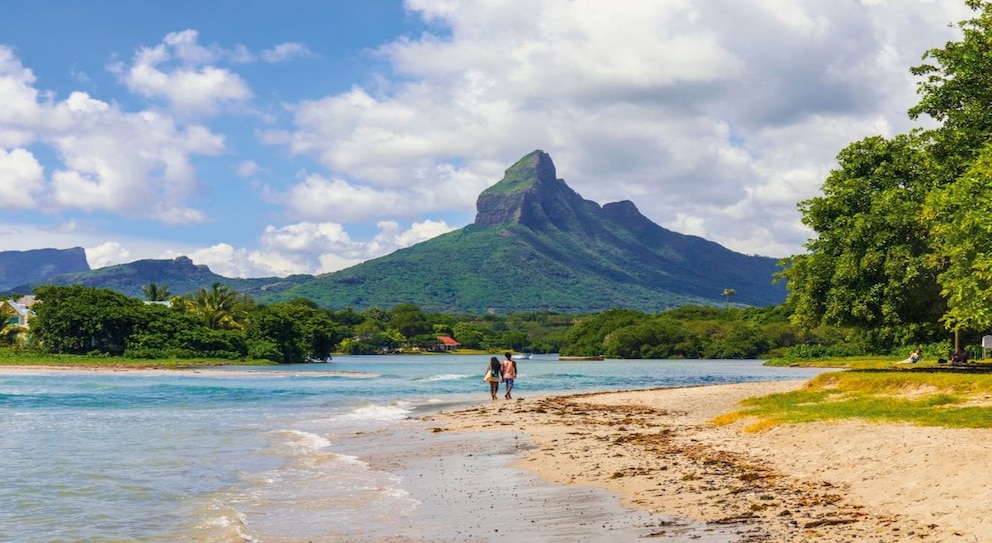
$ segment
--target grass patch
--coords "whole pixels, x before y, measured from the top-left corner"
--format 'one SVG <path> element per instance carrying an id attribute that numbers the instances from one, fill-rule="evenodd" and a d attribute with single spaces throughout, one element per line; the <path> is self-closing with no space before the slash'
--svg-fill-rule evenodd
<path id="1" fill-rule="evenodd" d="M 859 419 L 869 421 L 955 428 L 992 428 L 992 374 L 928 373 L 893 371 L 849 371 L 823 374 L 811 380 L 800 390 L 748 399 L 742 402 L 744 409 L 721 417 L 718 421 L 733 422 L 738 417 L 757 417 L 760 421 L 748 427 L 748 431 L 761 431 L 777 424 Z"/>
<path id="2" fill-rule="evenodd" d="M 194 367 L 204 367 L 234 365 L 243 366 L 268 366 L 277 364 L 267 360 L 238 360 L 205 358 L 187 359 L 137 359 L 118 357 L 77 355 L 49 354 L 26 351 L 19 351 L 8 349 L 0 349 L 0 367 L 56 366 L 70 368 L 143 369 L 182 369 Z"/>
<path id="3" fill-rule="evenodd" d="M 889 368 L 903 360 L 906 357 L 884 356 L 872 355 L 874 356 L 851 356 L 810 359 L 772 359 L 766 362 L 766 366 L 787 367 L 812 367 L 846 369 L 880 369 Z M 913 367 L 937 366 L 936 361 L 925 361 Z"/>

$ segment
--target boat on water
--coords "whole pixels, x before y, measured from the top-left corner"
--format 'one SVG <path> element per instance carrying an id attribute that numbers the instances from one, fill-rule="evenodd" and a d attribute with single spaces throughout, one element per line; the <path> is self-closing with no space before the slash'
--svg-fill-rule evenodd
<path id="1" fill-rule="evenodd" d="M 597 356 L 558 356 L 559 361 L 601 361 L 605 358 L 602 354 Z"/>

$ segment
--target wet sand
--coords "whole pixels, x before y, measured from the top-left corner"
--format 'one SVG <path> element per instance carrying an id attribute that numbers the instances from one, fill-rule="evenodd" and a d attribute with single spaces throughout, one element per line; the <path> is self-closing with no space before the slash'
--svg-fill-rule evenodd
<path id="1" fill-rule="evenodd" d="M 402 488 L 420 504 L 413 510 L 399 514 L 389 525 L 367 526 L 350 530 L 347 540 L 354 543 L 474 543 L 505 541 L 520 543 L 611 543 L 649 539 L 655 541 L 692 541 L 700 543 L 730 543 L 734 534 L 719 526 L 707 526 L 637 508 L 624 507 L 617 493 L 596 486 L 555 483 L 539 477 L 532 471 L 513 465 L 538 446 L 527 434 L 514 432 L 439 432 L 421 425 L 362 434 L 335 444 L 337 451 L 357 455 L 373 469 L 389 472 L 402 478 Z"/>
<path id="2" fill-rule="evenodd" d="M 523 435 L 535 445 L 522 450 L 515 466 L 529 470 L 547 481 L 578 488 L 595 487 L 617 494 L 625 507 L 674 517 L 675 526 L 718 528 L 738 542 L 992 542 L 992 521 L 986 509 L 992 498 L 992 430 L 960 430 L 855 422 L 784 425 L 759 433 L 743 432 L 747 419 L 719 427 L 711 422 L 716 416 L 736 410 L 741 399 L 799 388 L 803 380 L 580 395 L 496 402 L 424 417 L 435 436 L 504 434 L 508 443 Z M 692 531 L 683 530 L 670 541 L 700 541 Z"/>

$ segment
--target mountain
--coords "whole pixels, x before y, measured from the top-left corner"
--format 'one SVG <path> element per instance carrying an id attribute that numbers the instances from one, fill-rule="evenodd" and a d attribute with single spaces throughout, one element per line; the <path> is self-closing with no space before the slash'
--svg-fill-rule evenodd
<path id="1" fill-rule="evenodd" d="M 144 298 L 143 287 L 151 283 L 167 287 L 172 295 L 182 295 L 195 292 L 199 289 L 205 287 L 209 288 L 213 283 L 221 283 L 237 291 L 249 294 L 254 298 L 262 300 L 268 296 L 267 290 L 282 290 L 298 282 L 312 279 L 309 275 L 292 276 L 285 278 L 256 278 L 248 279 L 228 278 L 212 273 L 206 265 L 195 265 L 190 258 L 182 256 L 171 260 L 141 260 L 125 264 L 115 265 L 84 272 L 68 273 L 46 278 L 16 287 L 16 292 L 31 292 L 35 286 L 43 284 L 68 285 L 77 284 L 114 290 L 132 297 Z"/>
<path id="2" fill-rule="evenodd" d="M 725 304 L 724 289 L 735 289 L 735 303 L 758 306 L 775 305 L 785 300 L 785 285 L 772 283 L 772 276 L 777 270 L 777 259 L 739 254 L 706 239 L 674 233 L 646 219 L 629 200 L 601 205 L 584 199 L 558 178 L 551 157 L 538 149 L 507 169 L 504 178 L 478 196 L 475 222 L 467 227 L 340 271 L 316 277 L 273 296 L 276 300 L 304 296 L 326 307 L 387 308 L 403 302 L 413 302 L 426 311 L 482 313 L 545 310 L 573 313 L 599 311 L 617 307 L 655 311 L 688 304 Z"/>
<path id="3" fill-rule="evenodd" d="M 502 180 L 479 194 L 475 221 L 466 227 L 340 271 L 317 276 L 298 275 L 285 278 L 229 279 L 215 274 L 185 257 L 168 260 L 146 260 L 78 273 L 52 276 L 17 287 L 27 293 L 37 284 L 80 284 L 109 288 L 140 298 L 143 286 L 153 282 L 168 287 L 172 294 L 186 294 L 219 281 L 264 303 L 306 297 L 323 307 L 365 309 L 373 306 L 387 309 L 401 303 L 414 303 L 427 312 L 464 313 L 539 311 L 582 313 L 618 308 L 658 311 L 687 304 L 725 305 L 724 289 L 734 289 L 733 303 L 755 306 L 777 305 L 785 301 L 785 285 L 772 283 L 772 275 L 778 270 L 775 258 L 738 254 L 713 242 L 667 230 L 644 217 L 630 200 L 601 205 L 584 199 L 558 178 L 551 157 L 538 149 L 507 169 Z"/>
<path id="4" fill-rule="evenodd" d="M 43 249 L 23 251 L 0 251 L 0 292 L 7 291 L 16 286 L 31 282 L 43 281 L 47 279 L 64 273 L 83 272 L 90 270 L 86 257 L 84 249 L 79 247 L 68 249 Z"/>

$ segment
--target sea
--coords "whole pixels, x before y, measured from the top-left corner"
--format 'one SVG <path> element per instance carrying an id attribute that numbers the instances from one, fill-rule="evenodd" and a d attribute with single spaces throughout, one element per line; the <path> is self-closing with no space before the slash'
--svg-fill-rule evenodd
<path id="1" fill-rule="evenodd" d="M 481 381 L 490 355 L 335 356 L 329 363 L 158 371 L 0 370 L 0 542 L 277 542 L 578 541 L 626 541 L 657 533 L 672 520 L 622 508 L 617 498 L 602 490 L 549 483 L 510 465 L 528 449 L 527 436 L 435 434 L 418 416 L 490 402 L 487 383 Z M 822 370 L 765 367 L 760 360 L 620 360 L 564 362 L 551 355 L 520 360 L 514 402 L 546 395 L 812 378 Z M 696 534 L 684 536 L 686 541 L 707 541 Z"/>

